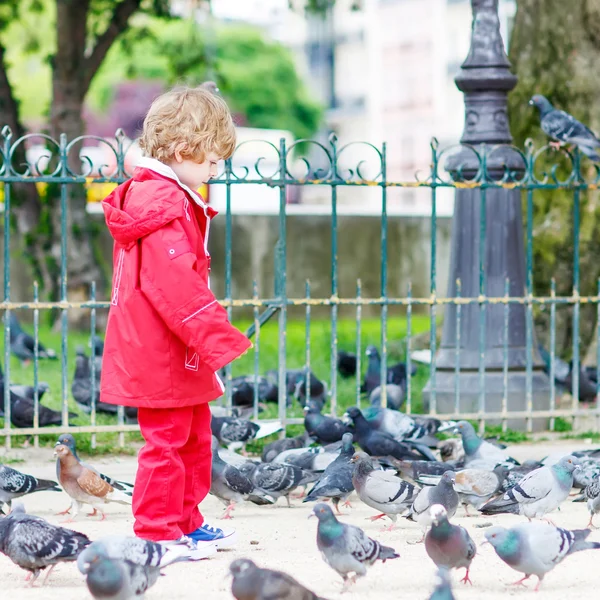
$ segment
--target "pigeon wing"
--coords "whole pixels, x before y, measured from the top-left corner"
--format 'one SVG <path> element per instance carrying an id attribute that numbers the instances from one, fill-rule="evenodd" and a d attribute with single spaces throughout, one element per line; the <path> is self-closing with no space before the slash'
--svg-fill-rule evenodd
<path id="1" fill-rule="evenodd" d="M 95 472 L 87 468 L 82 466 L 81 474 L 77 478 L 77 483 L 82 490 L 89 495 L 102 499 L 106 498 L 107 495 L 114 491 L 114 489 L 109 483 L 104 480 Z"/>
<path id="2" fill-rule="evenodd" d="M 344 541 L 346 549 L 355 559 L 361 563 L 368 562 L 374 562 L 378 556 L 379 550 L 379 544 L 367 536 L 365 532 L 358 527 L 347 525 L 344 532 Z"/>
<path id="3" fill-rule="evenodd" d="M 493 472 L 480 469 L 466 469 L 456 473 L 456 477 L 455 490 L 459 493 L 483 497 L 489 496 L 495 492 L 498 486 L 498 478 Z"/>
<path id="4" fill-rule="evenodd" d="M 549 467 L 543 467 L 533 471 L 528 474 L 516 485 L 507 491 L 503 497 L 504 500 L 513 500 L 519 503 L 526 504 L 538 501 L 550 494 L 555 484 L 555 479 Z"/>
<path id="5" fill-rule="evenodd" d="M 369 474 L 366 480 L 362 491 L 375 502 L 383 504 L 393 502 L 400 502 L 405 498 L 409 497 L 414 493 L 415 487 L 389 472 L 382 471 L 374 471 Z"/>

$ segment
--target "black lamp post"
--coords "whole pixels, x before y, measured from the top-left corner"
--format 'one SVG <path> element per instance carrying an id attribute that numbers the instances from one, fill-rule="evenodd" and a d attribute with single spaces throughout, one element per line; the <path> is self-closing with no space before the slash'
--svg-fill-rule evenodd
<path id="1" fill-rule="evenodd" d="M 457 307 L 452 303 L 445 308 L 442 341 L 436 357 L 435 380 L 435 403 L 437 413 L 454 413 L 458 387 L 458 407 L 461 414 L 500 412 L 506 384 L 507 410 L 518 411 L 527 410 L 527 349 L 526 306 L 512 303 L 509 308 L 507 356 L 504 351 L 505 333 L 505 309 L 503 304 L 485 305 L 484 336 L 481 331 L 482 308 L 477 304 L 462 305 L 460 317 L 460 348 L 457 372 Z M 510 297 L 524 297 L 526 290 L 526 268 L 520 190 L 501 188 L 456 188 L 448 297 L 457 297 L 457 279 L 461 282 L 461 297 L 504 297 L 507 277 Z M 508 168 L 515 178 L 521 178 L 525 167 L 519 154 L 509 146 L 512 142 L 507 111 L 507 93 L 516 86 L 517 79 L 511 72 L 500 33 L 498 0 L 471 0 L 473 19 L 470 51 L 455 80 L 457 86 L 465 95 L 465 124 L 461 143 L 473 145 L 480 156 L 485 154 L 487 181 L 499 181 Z M 542 369 L 532 324 L 530 331 L 532 379 L 529 391 L 533 410 L 549 409 L 549 379 Z M 474 178 L 482 163 L 472 148 L 464 147 L 447 161 L 446 167 L 455 178 Z M 433 401 L 433 375 L 424 390 L 424 399 L 427 410 Z M 523 426 L 524 420 L 510 421 L 510 427 Z M 485 391 L 483 407 L 480 389 L 482 380 Z M 480 358 L 485 370 L 482 378 L 479 370 Z M 485 209 L 485 224 L 481 218 L 482 204 Z M 481 228 L 485 233 L 485 240 L 480 244 Z M 508 376 L 505 380 L 505 362 L 508 367 Z"/>

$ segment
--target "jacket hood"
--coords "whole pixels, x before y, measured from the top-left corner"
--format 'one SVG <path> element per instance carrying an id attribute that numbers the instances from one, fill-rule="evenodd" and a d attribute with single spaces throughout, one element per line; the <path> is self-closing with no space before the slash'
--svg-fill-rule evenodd
<path id="1" fill-rule="evenodd" d="M 133 178 L 118 186 L 102 203 L 108 229 L 116 242 L 128 248 L 132 246 L 140 239 L 154 232 L 176 218 L 190 218 L 191 210 L 188 195 L 182 185 L 171 177 L 164 176 L 149 168 L 137 167 L 134 171 Z M 195 198 L 197 204 L 202 207 L 207 218 L 214 216 L 217 212 Z"/>

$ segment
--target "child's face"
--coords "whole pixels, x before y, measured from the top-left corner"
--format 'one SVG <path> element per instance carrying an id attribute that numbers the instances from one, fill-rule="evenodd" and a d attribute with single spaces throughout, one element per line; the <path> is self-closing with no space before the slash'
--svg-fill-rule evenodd
<path id="1" fill-rule="evenodd" d="M 183 183 L 192 189 L 196 190 L 211 179 L 217 175 L 217 162 L 222 159 L 213 153 L 208 153 L 205 157 L 204 162 L 198 163 L 188 159 L 184 159 L 177 153 L 174 160 L 169 164 L 180 180 Z"/>

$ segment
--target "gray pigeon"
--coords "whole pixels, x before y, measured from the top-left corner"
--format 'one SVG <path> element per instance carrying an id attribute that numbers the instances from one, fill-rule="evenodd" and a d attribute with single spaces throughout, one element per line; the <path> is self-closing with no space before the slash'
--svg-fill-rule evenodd
<path id="1" fill-rule="evenodd" d="M 537 592 L 545 575 L 564 559 L 568 555 L 583 550 L 600 548 L 600 543 L 584 541 L 590 533 L 590 529 L 580 530 L 567 530 L 542 522 L 522 523 L 510 529 L 496 526 L 485 532 L 485 538 L 494 548 L 498 556 L 507 564 L 514 569 L 526 575 L 514 584 L 521 584 L 532 575 L 538 576 Z"/>
<path id="2" fill-rule="evenodd" d="M 219 445 L 217 440 L 213 435 L 212 440 L 212 464 L 210 493 L 222 501 L 227 507 L 221 519 L 227 519 L 232 518 L 231 511 L 234 510 L 235 503 L 245 500 L 249 500 L 256 503 L 273 504 L 276 499 L 265 492 L 257 488 L 253 482 L 243 473 L 236 467 L 225 462 L 219 457 L 218 450 Z"/>
<path id="3" fill-rule="evenodd" d="M 447 511 L 448 518 L 452 518 L 456 512 L 459 502 L 459 497 L 454 487 L 455 483 L 455 473 L 451 471 L 447 471 L 442 476 L 439 483 L 433 487 L 426 487 L 420 490 L 411 507 L 407 519 L 414 521 L 420 524 L 423 531 L 431 524 L 430 507 L 436 504 L 441 504 Z"/>
<path id="4" fill-rule="evenodd" d="M 401 408 L 405 398 L 404 388 L 400 385 L 389 383 L 386 386 L 386 403 L 388 408 L 397 411 Z M 373 389 L 369 396 L 369 401 L 372 407 L 381 407 L 381 402 L 382 390 L 381 386 L 378 386 Z"/>
<path id="5" fill-rule="evenodd" d="M 291 506 L 289 496 L 297 487 L 311 483 L 317 479 L 317 475 L 289 464 L 267 463 L 261 463 L 253 465 L 250 461 L 248 464 L 248 471 L 242 471 L 253 483 L 257 487 L 275 499 L 284 496 L 286 500 L 289 508 Z"/>
<path id="6" fill-rule="evenodd" d="M 84 534 L 65 528 L 53 525 L 39 517 L 26 514 L 24 506 L 19 502 L 14 505 L 11 513 L 6 517 L 0 519 L 0 552 L 4 554 L 18 566 L 29 572 L 27 579 L 30 583 L 31 588 L 43 569 L 50 567 L 43 583 L 46 583 L 50 574 L 56 565 L 61 562 L 72 562 L 76 560 L 79 554 L 90 542 L 89 538 Z"/>
<path id="7" fill-rule="evenodd" d="M 332 463 L 328 465 L 323 474 L 318 480 L 302 502 L 309 502 L 318 500 L 331 498 L 337 512 L 340 514 L 339 507 L 339 503 L 343 500 L 347 502 L 348 497 L 354 489 L 353 478 L 353 473 L 354 467 L 351 461 L 354 454 L 353 437 L 351 433 L 345 433 L 342 438 L 342 451 Z"/>
<path id="8" fill-rule="evenodd" d="M 593 524 L 593 519 L 596 514 L 600 511 L 600 480 L 596 480 L 585 488 L 584 495 L 587 500 L 587 507 L 590 514 L 590 519 L 587 527 L 595 527 Z"/>
<path id="9" fill-rule="evenodd" d="M 291 438 L 285 438 L 278 440 L 276 440 L 268 444 L 263 448 L 262 457 L 262 462 L 272 462 L 278 455 L 287 450 L 304 448 L 310 444 L 310 437 L 307 432 L 305 432 L 299 436 Z"/>
<path id="10" fill-rule="evenodd" d="M 347 589 L 348 585 L 356 582 L 356 578 L 366 575 L 366 570 L 378 560 L 384 561 L 400 557 L 393 548 L 384 546 L 372 539 L 360 528 L 339 522 L 330 507 L 323 503 L 319 503 L 313 508 L 313 513 L 319 520 L 317 532 L 317 545 L 325 562 L 337 572 L 344 580 L 343 590 Z M 354 573 L 353 578 L 349 577 L 349 573 Z"/>
<path id="11" fill-rule="evenodd" d="M 492 471 L 482 469 L 465 469 L 455 472 L 455 489 L 459 496 L 460 501 L 465 508 L 467 516 L 471 516 L 468 510 L 469 505 L 477 509 L 484 505 L 490 498 L 501 491 L 504 478 L 505 471 L 503 467 L 498 467 Z M 441 477 L 424 475 L 418 479 L 418 482 L 427 485 L 435 485 Z"/>
<path id="12" fill-rule="evenodd" d="M 126 560 L 134 564 L 145 567 L 158 567 L 163 568 L 175 562 L 184 562 L 192 559 L 190 555 L 190 546 L 186 540 L 163 544 L 135 537 L 115 534 L 101 538 L 93 542 L 84 550 L 80 554 L 77 560 L 77 565 L 82 575 L 86 573 L 89 564 L 99 557 L 103 557 L 118 560 Z"/>
<path id="13" fill-rule="evenodd" d="M 465 577 L 460 581 L 473 584 L 469 577 L 470 566 L 476 553 L 476 545 L 465 528 L 450 523 L 445 507 L 438 505 L 433 505 L 430 509 L 430 515 L 432 519 L 432 525 L 425 537 L 425 546 L 427 553 L 437 567 L 454 568 L 466 568 Z"/>
<path id="14" fill-rule="evenodd" d="M 459 432 L 461 434 L 465 456 L 465 467 L 476 466 L 471 464 L 477 461 L 488 465 L 492 470 L 497 464 L 506 462 L 517 463 L 505 451 L 494 444 L 483 439 L 478 436 L 472 424 L 467 421 L 459 421 L 457 424 L 449 428 Z M 447 428 L 440 428 L 441 431 Z"/>
<path id="15" fill-rule="evenodd" d="M 549 467 L 545 466 L 532 471 L 527 475 L 516 485 L 505 493 L 502 497 L 492 500 L 480 508 L 481 513 L 488 515 L 503 513 L 511 513 L 525 516 L 530 520 L 534 518 L 542 518 L 548 513 L 556 509 L 568 496 L 573 485 L 573 471 L 579 467 L 579 460 L 571 454 L 564 457 L 556 464 Z"/>
<path id="16" fill-rule="evenodd" d="M 540 113 L 540 124 L 543 131 L 550 137 L 559 142 L 572 144 L 578 147 L 581 152 L 593 161 L 600 161 L 600 157 L 598 151 L 600 148 L 600 142 L 593 132 L 567 112 L 561 110 L 555 109 L 551 103 L 542 95 L 534 95 L 529 102 L 529 104 L 537 107 Z"/>
<path id="17" fill-rule="evenodd" d="M 10 508 L 13 500 L 35 492 L 44 491 L 61 491 L 58 483 L 50 480 L 38 479 L 30 475 L 25 474 L 8 466 L 0 464 L 0 513 L 4 503 Z"/>
<path id="18" fill-rule="evenodd" d="M 352 459 L 354 466 L 352 480 L 359 497 L 363 502 L 382 514 L 371 517 L 371 521 L 387 516 L 391 519 L 392 523 L 387 530 L 391 531 L 397 520 L 397 515 L 409 509 L 420 490 L 410 483 L 404 481 L 393 473 L 389 471 L 376 470 L 370 456 L 363 452 L 357 452 Z"/>
<path id="19" fill-rule="evenodd" d="M 260 568 L 251 560 L 242 558 L 231 562 L 229 569 L 233 578 L 232 585 L 232 594 L 236 600 L 324 600 L 302 585 L 292 577 L 282 572 L 268 569 Z"/>
<path id="20" fill-rule="evenodd" d="M 86 572 L 86 583 L 89 591 L 96 600 L 129 600 L 133 598 L 143 598 L 146 591 L 155 584 L 161 574 L 160 567 L 140 566 L 126 560 L 119 560 L 103 557 L 99 557 L 88 565 Z"/>
<path id="21" fill-rule="evenodd" d="M 448 570 L 444 568 L 440 568 L 437 573 L 437 577 L 438 579 L 436 587 L 428 600 L 455 600 L 452 590 Z"/>

